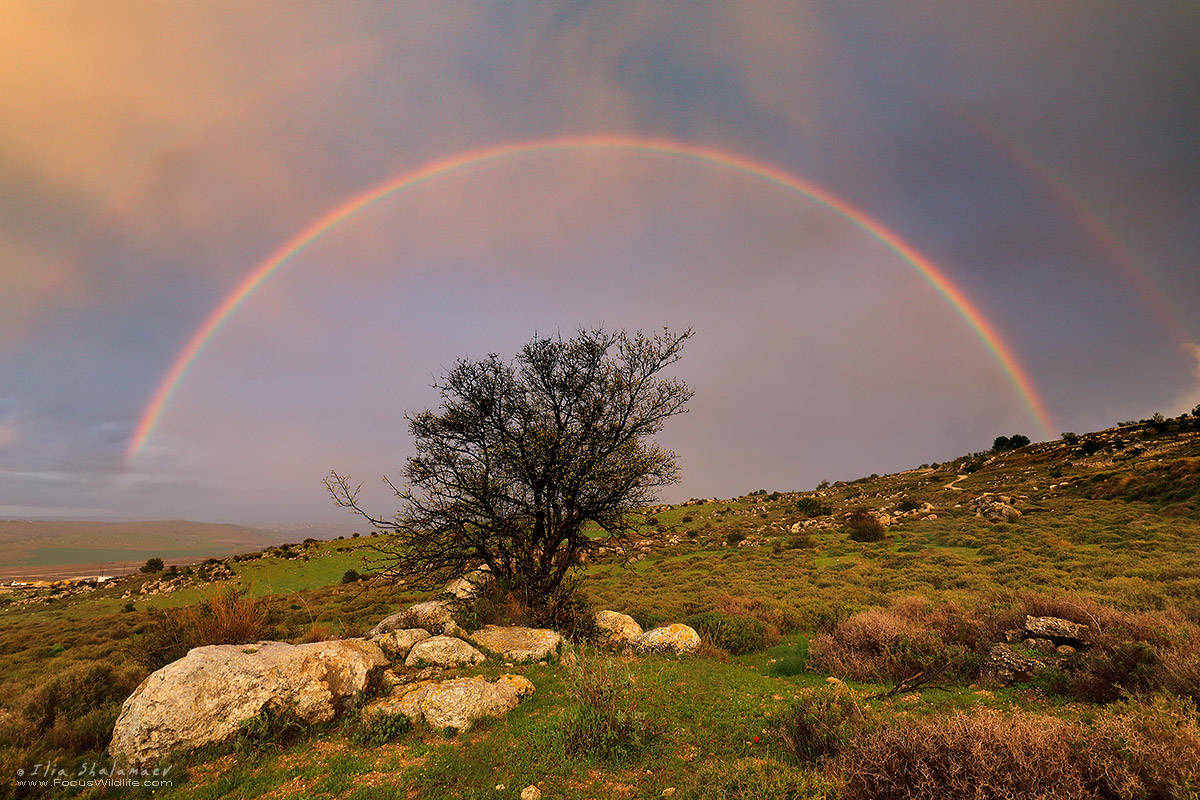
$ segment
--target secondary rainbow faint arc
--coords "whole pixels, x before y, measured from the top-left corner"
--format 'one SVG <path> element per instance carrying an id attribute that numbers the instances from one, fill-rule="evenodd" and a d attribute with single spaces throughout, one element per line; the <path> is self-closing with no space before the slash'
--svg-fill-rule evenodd
<path id="1" fill-rule="evenodd" d="M 1005 372 L 1047 439 L 1053 429 L 1048 414 L 1027 373 L 982 313 L 936 266 L 895 233 L 850 204 L 818 186 L 774 166 L 713 148 L 654 138 L 597 136 L 544 139 L 500 144 L 436 160 L 406 172 L 348 200 L 325 214 L 284 244 L 240 282 L 196 329 L 172 364 L 140 416 L 126 452 L 127 463 L 138 456 L 190 366 L 222 325 L 258 287 L 320 236 L 385 197 L 442 176 L 496 161 L 545 153 L 594 150 L 640 153 L 699 161 L 761 179 L 804 196 L 841 215 L 893 251 L 921 275 L 951 305 L 985 345 Z"/>

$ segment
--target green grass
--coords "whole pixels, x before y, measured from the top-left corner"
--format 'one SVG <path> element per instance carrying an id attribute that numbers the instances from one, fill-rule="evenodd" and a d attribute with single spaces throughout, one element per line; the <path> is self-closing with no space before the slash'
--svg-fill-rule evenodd
<path id="1" fill-rule="evenodd" d="M 1200 456 L 1195 430 L 1160 434 L 1146 428 L 1121 431 L 1121 438 L 1148 448 L 1144 457 L 1103 450 L 1087 458 L 1062 443 L 1035 444 L 987 462 L 950 490 L 943 489 L 958 473 L 942 467 L 837 484 L 823 491 L 746 496 L 652 511 L 656 523 L 645 528 L 679 538 L 630 566 L 606 558 L 586 566 L 584 590 L 592 602 L 658 624 L 708 612 L 751 615 L 783 636 L 779 645 L 739 657 L 708 650 L 707 656 L 678 661 L 659 658 L 628 660 L 640 709 L 666 724 L 663 733 L 635 758 L 617 761 L 565 753 L 563 721 L 570 710 L 567 667 L 555 663 L 507 668 L 488 661 L 476 671 L 489 676 L 519 670 L 533 681 L 537 692 L 506 717 L 452 738 L 420 728 L 378 748 L 355 744 L 351 731 L 335 725 L 282 747 L 235 759 L 220 748 L 193 756 L 186 781 L 155 797 L 505 797 L 535 782 L 549 798 L 656 797 L 673 786 L 681 798 L 833 797 L 837 784 L 821 765 L 799 763 L 783 749 L 773 731 L 779 715 L 801 691 L 825 685 L 826 675 L 814 672 L 809 640 L 852 614 L 911 594 L 982 612 L 1011 607 L 1032 590 L 1049 596 L 1068 592 L 1128 613 L 1169 610 L 1200 621 L 1200 514 L 1185 495 L 1164 484 L 1168 465 Z M 201 586 L 149 598 L 136 593 L 138 585 L 161 576 L 136 576 L 129 582 L 46 604 L 0 608 L 0 707 L 19 712 L 39 685 L 79 663 L 106 661 L 127 665 L 152 619 L 148 611 L 196 604 L 220 586 Z M 312 634 L 359 635 L 385 615 L 425 597 L 387 587 L 339 583 L 346 569 L 364 570 L 360 538 L 297 547 L 298 558 L 271 557 L 232 562 L 236 585 L 266 602 L 276 637 L 295 641 Z M 1087 705 L 1050 697 L 1035 685 L 995 691 L 951 681 L 948 686 L 868 703 L 879 724 L 986 709 L 1053 715 L 1088 725 L 1096 713 Z M 840 520 L 850 508 L 895 509 L 899 503 L 932 503 L 938 518 L 899 517 L 880 543 L 853 543 Z M 1017 520 L 995 524 L 975 515 L 970 501 L 982 492 L 1024 495 Z M 829 528 L 807 528 L 812 547 L 787 548 L 791 525 L 809 518 L 796 503 L 809 496 L 830 507 Z M 50 751 L 9 734 L 0 737 L 1 768 Z M 848 682 L 863 698 L 891 687 Z M 122 592 L 133 586 L 134 612 L 123 612 Z M 730 546 L 730 532 L 743 536 L 744 546 Z M 1189 488 L 1193 473 L 1175 466 Z M 87 756 L 63 750 L 63 759 Z"/>

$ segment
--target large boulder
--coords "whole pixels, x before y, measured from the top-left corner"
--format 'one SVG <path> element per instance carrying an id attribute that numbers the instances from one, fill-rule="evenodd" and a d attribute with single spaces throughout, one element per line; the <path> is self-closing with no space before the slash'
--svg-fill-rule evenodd
<path id="1" fill-rule="evenodd" d="M 603 645 L 619 650 L 623 650 L 631 646 L 634 641 L 644 633 L 641 627 L 632 617 L 625 614 L 609 610 L 601 610 L 595 616 L 595 622 Z"/>
<path id="2" fill-rule="evenodd" d="M 248 645 L 216 645 L 194 648 L 184 657 L 150 674 L 125 702 L 116 723 L 110 747 L 112 756 L 123 763 L 143 764 L 156 761 L 173 752 L 188 750 L 232 737 L 242 723 L 269 708 L 285 709 L 303 723 L 314 724 L 329 721 L 352 704 L 354 700 L 389 664 L 379 645 L 357 639 L 295 645 L 279 642 L 264 642 Z"/>
<path id="3" fill-rule="evenodd" d="M 383 620 L 370 631 L 371 638 L 391 631 L 416 628 L 439 632 L 449 622 L 453 621 L 451 604 L 440 600 L 433 600 L 414 605 Z"/>
<path id="4" fill-rule="evenodd" d="M 1056 617 L 1039 617 L 1027 616 L 1024 625 L 1024 630 L 1026 637 L 1030 638 L 1051 640 L 1055 645 L 1068 644 L 1076 647 L 1088 641 L 1090 631 L 1089 627 Z"/>
<path id="5" fill-rule="evenodd" d="M 411 648 L 405 661 L 406 666 L 417 666 L 423 663 L 432 666 L 448 667 L 478 664 L 486 659 L 479 650 L 462 640 L 451 636 L 439 635 L 418 642 Z"/>
<path id="6" fill-rule="evenodd" d="M 412 648 L 416 643 L 431 637 L 430 631 L 420 628 L 394 630 L 372 638 L 371 641 L 377 642 L 387 655 L 394 659 L 405 659 Z"/>
<path id="7" fill-rule="evenodd" d="M 461 678 L 438 682 L 426 681 L 411 686 L 402 694 L 372 704 L 367 710 L 395 714 L 402 713 L 415 723 L 423 719 L 430 727 L 439 730 L 450 728 L 460 732 L 468 729 L 479 719 L 486 717 L 501 717 L 516 707 L 520 699 L 534 693 L 533 684 L 522 676 L 505 674 L 492 683 L 480 676 Z"/>
<path id="8" fill-rule="evenodd" d="M 630 646 L 631 650 L 638 653 L 652 653 L 681 656 L 693 653 L 699 648 L 701 641 L 699 635 L 692 627 L 678 623 L 653 629 L 634 639 Z"/>
<path id="9" fill-rule="evenodd" d="M 505 627 L 494 625 L 488 625 L 468 637 L 474 644 L 511 661 L 536 661 L 544 659 L 557 651 L 563 641 L 561 635 L 553 630 L 522 627 Z"/>

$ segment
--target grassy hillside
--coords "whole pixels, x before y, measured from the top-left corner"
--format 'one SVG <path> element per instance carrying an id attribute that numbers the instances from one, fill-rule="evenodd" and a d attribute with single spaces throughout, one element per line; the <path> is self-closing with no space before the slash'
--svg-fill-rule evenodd
<path id="1" fill-rule="evenodd" d="M 947 758 L 996 795 L 1076 797 L 1194 797 L 1200 786 L 1200 725 L 1194 703 L 1200 695 L 1200 432 L 1191 421 L 1159 420 L 1061 440 L 798 492 L 772 492 L 653 508 L 643 551 L 632 565 L 606 559 L 584 566 L 584 591 L 595 607 L 628 612 L 644 626 L 687 620 L 705 635 L 702 655 L 689 659 L 610 657 L 577 647 L 587 672 L 554 662 L 517 668 L 533 681 L 537 694 L 504 719 L 457 737 L 420 729 L 385 743 L 371 742 L 357 717 L 294 737 L 279 735 L 197 754 L 179 764 L 172 797 L 514 797 L 529 783 L 540 783 L 545 797 L 659 797 L 736 798 L 921 796 L 915 775 L 946 768 Z M 423 597 L 389 586 L 339 582 L 347 569 L 364 571 L 365 537 L 299 545 L 227 561 L 235 578 L 153 595 L 139 591 L 163 576 L 142 576 L 84 593 L 6 599 L 0 614 L 0 773 L 11 774 L 41 758 L 76 764 L 102 750 L 120 702 L 148 671 L 168 620 L 230 584 L 258 598 L 274 637 L 295 641 L 361 634 L 383 616 Z M 1066 617 L 1092 626 L 1098 636 L 1091 650 L 1060 658 L 1031 680 L 1008 688 L 982 683 L 977 671 L 990 647 L 1027 615 Z M 589 704 L 586 682 L 608 681 L 621 724 L 601 729 L 617 746 L 577 748 L 572 737 Z M 70 703 L 81 685 L 90 687 L 86 709 Z M 879 790 L 885 778 L 912 791 Z"/>

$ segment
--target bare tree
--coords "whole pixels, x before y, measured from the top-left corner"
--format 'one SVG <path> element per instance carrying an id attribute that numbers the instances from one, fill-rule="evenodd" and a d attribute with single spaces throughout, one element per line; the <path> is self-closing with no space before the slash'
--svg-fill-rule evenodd
<path id="1" fill-rule="evenodd" d="M 417 449 L 404 468 L 405 487 L 384 478 L 402 504 L 392 519 L 376 518 L 359 507 L 359 485 L 333 471 L 324 481 L 334 501 L 391 534 L 379 548 L 384 575 L 431 588 L 484 564 L 506 586 L 521 592 L 531 607 L 555 602 L 573 565 L 606 546 L 626 552 L 645 507 L 656 500 L 656 490 L 677 480 L 675 454 L 650 440 L 670 417 L 683 413 L 694 392 L 681 380 L 658 377 L 660 372 L 677 361 L 691 330 L 675 335 L 665 329 L 654 337 L 599 330 L 580 331 L 575 338 L 533 338 L 510 363 L 493 354 L 480 361 L 461 360 L 435 385 L 442 397 L 441 409 L 406 416 Z"/>

